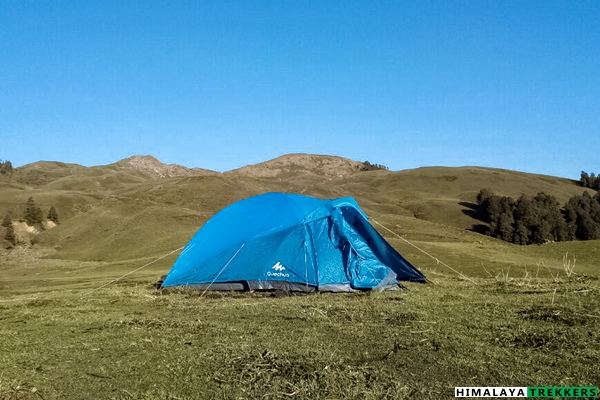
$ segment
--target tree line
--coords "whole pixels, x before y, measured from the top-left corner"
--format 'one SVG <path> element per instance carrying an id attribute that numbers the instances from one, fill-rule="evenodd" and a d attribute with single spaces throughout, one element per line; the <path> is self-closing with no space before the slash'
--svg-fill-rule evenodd
<path id="1" fill-rule="evenodd" d="M 486 234 L 509 242 L 523 245 L 528 244 L 539 244 L 556 241 L 587 240 L 600 239 L 600 192 L 593 196 L 586 192 L 579 196 L 574 196 L 561 208 L 555 197 L 541 192 L 533 197 L 523 195 L 516 200 L 510 197 L 494 195 L 489 189 L 482 189 L 477 196 L 477 211 L 480 219 L 488 224 Z"/>
<path id="2" fill-rule="evenodd" d="M 41 208 L 37 206 L 32 196 L 30 197 L 25 205 L 25 209 L 21 218 L 20 219 L 21 222 L 25 222 L 30 226 L 34 226 L 43 230 L 44 214 Z M 2 221 L 2 226 L 5 227 L 5 232 L 4 239 L 12 245 L 16 245 L 18 241 L 10 214 L 7 214 Z M 59 223 L 58 213 L 55 207 L 51 206 L 46 216 L 46 219 L 56 224 Z"/>
<path id="3" fill-rule="evenodd" d="M 390 169 L 386 166 L 382 164 L 373 164 L 368 161 L 364 161 L 359 167 L 359 168 L 361 172 L 377 170 L 388 170 Z"/>
<path id="4" fill-rule="evenodd" d="M 579 182 L 579 184 L 584 187 L 589 188 L 596 190 L 600 190 L 600 175 L 598 176 L 597 177 L 594 173 L 588 174 L 587 172 L 583 171 L 582 170 Z"/>
<path id="5" fill-rule="evenodd" d="M 0 160 L 0 175 L 11 176 L 13 172 L 13 167 L 11 162 L 9 161 L 5 161 L 1 159 Z"/>

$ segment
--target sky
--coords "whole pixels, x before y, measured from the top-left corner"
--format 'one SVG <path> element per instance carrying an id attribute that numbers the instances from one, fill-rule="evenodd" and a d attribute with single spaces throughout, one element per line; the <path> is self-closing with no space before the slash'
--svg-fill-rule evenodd
<path id="1" fill-rule="evenodd" d="M 0 5 L 0 158 L 19 166 L 38 161 L 60 161 L 88 166 L 109 164 L 133 155 L 153 155 L 163 162 L 222 171 L 264 161 L 289 153 L 329 154 L 385 165 L 394 171 L 429 166 L 480 166 L 509 169 L 578 179 L 581 171 L 600 173 L 598 139 L 600 128 L 600 1 L 547 0 L 395 1 L 314 0 L 119 1 L 1 0 Z"/>

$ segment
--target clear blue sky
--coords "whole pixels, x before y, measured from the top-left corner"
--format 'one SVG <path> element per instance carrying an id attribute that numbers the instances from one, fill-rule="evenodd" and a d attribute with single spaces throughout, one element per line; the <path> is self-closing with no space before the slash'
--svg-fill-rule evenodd
<path id="1" fill-rule="evenodd" d="M 112 1 L 8 0 L 0 2 L 0 156 L 18 166 L 44 159 L 90 165 L 104 165 L 132 155 L 152 154 L 164 162 L 224 171 L 294 152 L 337 155 L 357 160 L 384 164 L 395 170 L 437 165 L 450 166 L 479 165 L 576 178 L 581 170 L 599 173 L 600 95 L 600 3 L 596 1 L 503 1 L 499 0 L 441 1 L 266 1 L 250 0 L 228 1 Z"/>

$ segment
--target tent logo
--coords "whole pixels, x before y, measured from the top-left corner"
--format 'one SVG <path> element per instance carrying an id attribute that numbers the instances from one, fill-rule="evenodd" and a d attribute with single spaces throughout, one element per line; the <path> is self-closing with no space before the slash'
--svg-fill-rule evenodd
<path id="1" fill-rule="evenodd" d="M 281 271 L 285 270 L 285 267 L 279 262 L 278 262 L 274 265 L 273 265 L 272 269 L 276 270 L 277 271 Z"/>
<path id="2" fill-rule="evenodd" d="M 286 270 L 286 268 L 279 262 L 278 262 L 270 268 L 278 272 L 273 272 L 269 271 L 265 274 L 270 277 L 289 278 L 291 274 L 282 272 Z"/>

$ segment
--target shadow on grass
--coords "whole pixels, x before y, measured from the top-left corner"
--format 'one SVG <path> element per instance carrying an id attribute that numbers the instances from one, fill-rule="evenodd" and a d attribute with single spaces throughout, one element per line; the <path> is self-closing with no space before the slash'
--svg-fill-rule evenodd
<path id="1" fill-rule="evenodd" d="M 482 223 L 473 224 L 470 230 L 480 234 L 487 235 L 488 230 L 488 226 L 483 222 L 478 211 L 478 207 L 476 203 L 462 201 L 458 203 L 461 206 L 466 208 L 462 210 L 462 213 Z"/>

